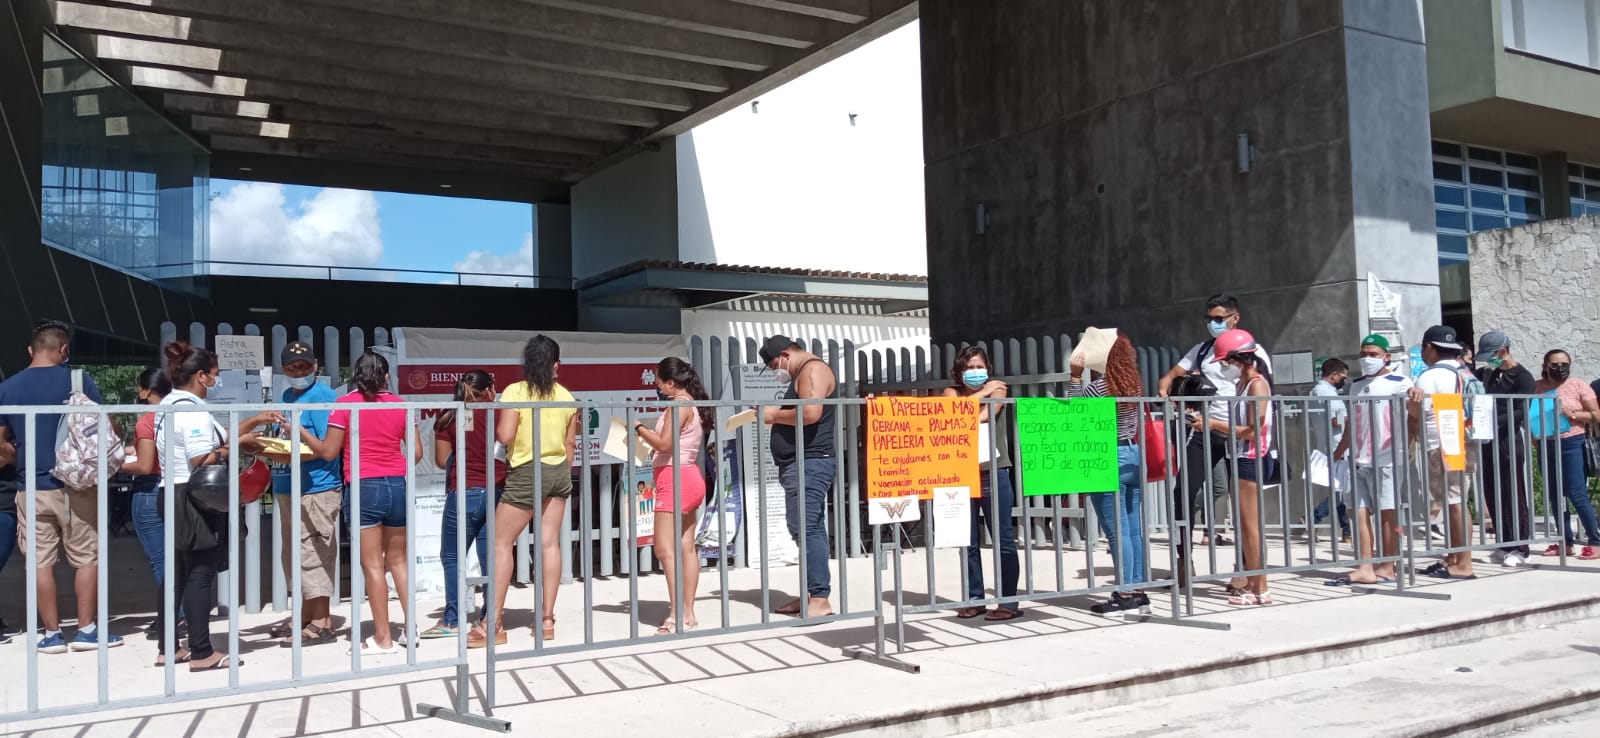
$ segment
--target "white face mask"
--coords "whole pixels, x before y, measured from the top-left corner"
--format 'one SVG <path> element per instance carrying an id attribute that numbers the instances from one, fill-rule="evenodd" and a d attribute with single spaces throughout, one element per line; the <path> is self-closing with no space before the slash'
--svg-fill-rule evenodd
<path id="1" fill-rule="evenodd" d="M 788 384 L 792 383 L 793 377 L 787 369 L 778 369 L 775 373 L 776 380 L 781 384 Z"/>
<path id="2" fill-rule="evenodd" d="M 1236 382 L 1240 379 L 1242 371 L 1237 365 L 1230 363 L 1224 363 L 1220 368 L 1220 375 L 1226 380 L 1230 382 Z"/>
<path id="3" fill-rule="evenodd" d="M 1387 366 L 1387 361 L 1380 357 L 1374 357 L 1362 356 L 1359 361 L 1359 365 L 1364 377 L 1376 376 L 1381 373 Z"/>
<path id="4" fill-rule="evenodd" d="M 314 384 L 316 380 L 314 375 L 308 375 L 303 377 L 286 377 L 288 386 L 296 390 L 304 390 L 309 388 Z"/>
<path id="5" fill-rule="evenodd" d="M 223 384 L 220 374 L 219 374 L 214 377 L 213 382 L 210 387 L 211 390 L 216 390 L 222 388 Z"/>

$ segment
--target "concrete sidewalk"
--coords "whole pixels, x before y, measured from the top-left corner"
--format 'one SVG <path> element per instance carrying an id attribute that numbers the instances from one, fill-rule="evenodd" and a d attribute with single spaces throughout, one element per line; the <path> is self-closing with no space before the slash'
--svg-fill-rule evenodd
<path id="1" fill-rule="evenodd" d="M 965 622 L 940 611 L 909 618 L 907 660 L 923 667 L 917 676 L 847 658 L 840 649 L 872 643 L 871 619 L 690 639 L 659 639 L 649 635 L 664 612 L 661 577 L 640 578 L 640 614 L 634 618 L 628 605 L 629 579 L 595 581 L 588 591 L 594 641 L 624 641 L 619 647 L 533 656 L 527 629 L 515 633 L 498 666 L 496 715 L 511 720 L 515 729 L 659 731 L 664 728 L 703 735 L 833 734 L 863 730 L 921 735 L 955 734 L 1048 717 L 1065 696 L 1084 709 L 1207 686 L 1207 679 L 1243 681 L 1372 655 L 1368 644 L 1403 643 L 1432 647 L 1460 641 L 1459 628 L 1525 627 L 1528 612 L 1578 614 L 1596 606 L 1595 570 L 1507 570 L 1481 564 L 1481 580 L 1425 585 L 1425 591 L 1450 593 L 1451 602 L 1364 594 L 1323 586 L 1319 575 L 1274 577 L 1272 588 L 1281 605 L 1240 611 L 1202 587 L 1195 598 L 1199 617 L 1232 625 L 1230 632 L 1149 623 L 1119 624 L 1084 612 L 1090 597 L 1029 605 L 1027 617 L 1006 623 Z M 448 669 L 4 725 L 5 732 L 35 735 L 471 735 L 469 727 L 416 716 L 416 703 L 450 704 L 453 671 Z M 720 592 L 728 591 L 729 624 L 746 627 L 761 622 L 758 572 L 730 572 L 727 591 L 714 568 L 702 577 L 701 630 L 721 620 Z M 93 654 L 40 657 L 45 705 L 93 700 Z M 149 667 L 154 644 L 134 640 L 111 653 L 114 698 L 161 692 L 161 672 Z M 914 602 L 955 597 L 960 584 L 955 551 L 937 551 L 931 589 L 922 552 L 906 558 L 906 587 Z M 279 616 L 245 617 L 253 646 L 239 675 L 245 684 L 288 677 L 288 654 L 255 635 Z M 562 589 L 557 647 L 582 644 L 585 589 L 581 583 Z M 870 615 L 872 591 L 870 559 L 847 562 L 852 614 Z M 344 639 L 306 652 L 307 675 L 348 670 Z M 21 649 L 1 652 L 9 667 L 0 675 L 7 711 L 23 708 Z M 226 687 L 227 674 L 180 674 L 179 690 Z M 1034 552 L 1034 583 L 1054 586 L 1055 554 Z M 429 641 L 418 647 L 419 660 L 454 657 L 454 641 Z M 1067 552 L 1061 559 L 1062 576 L 1079 579 L 1085 564 L 1082 552 Z M 793 591 L 793 568 L 773 570 L 771 586 Z M 482 653 L 471 653 L 474 691 L 484 688 Z M 367 667 L 403 664 L 404 656 L 365 659 Z M 1102 548 L 1096 566 L 1103 579 L 1111 565 Z M 529 607 L 526 589 L 512 598 L 512 607 Z M 1167 551 L 1156 545 L 1153 561 L 1164 562 Z M 1312 663 L 1303 655 L 1327 652 Z"/>

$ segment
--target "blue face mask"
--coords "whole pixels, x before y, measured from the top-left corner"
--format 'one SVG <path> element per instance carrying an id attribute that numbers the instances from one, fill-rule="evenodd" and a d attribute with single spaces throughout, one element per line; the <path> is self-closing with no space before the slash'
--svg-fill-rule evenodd
<path id="1" fill-rule="evenodd" d="M 1227 320 L 1218 321 L 1212 320 L 1208 322 L 1208 327 L 1210 334 L 1213 338 L 1219 337 L 1228 330 Z"/>
<path id="2" fill-rule="evenodd" d="M 293 389 L 302 391 L 311 387 L 316 381 L 315 375 L 308 375 L 303 377 L 285 377 L 286 381 L 289 387 Z"/>
<path id="3" fill-rule="evenodd" d="M 968 369 L 963 372 L 962 377 L 963 383 L 968 387 L 974 389 L 978 389 L 988 382 L 989 378 L 988 370 L 983 369 Z"/>

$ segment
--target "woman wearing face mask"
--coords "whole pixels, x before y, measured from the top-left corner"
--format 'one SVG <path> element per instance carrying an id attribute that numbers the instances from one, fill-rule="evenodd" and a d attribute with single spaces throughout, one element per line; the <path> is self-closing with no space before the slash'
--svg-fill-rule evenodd
<path id="1" fill-rule="evenodd" d="M 1593 389 L 1583 381 L 1571 377 L 1571 358 L 1569 353 L 1559 349 L 1548 352 L 1544 358 L 1542 377 L 1535 385 L 1535 392 L 1542 394 L 1555 394 L 1559 413 L 1570 423 L 1571 428 L 1543 441 L 1542 464 L 1547 470 L 1545 486 L 1549 494 L 1549 509 L 1560 514 L 1565 543 L 1570 550 L 1576 544 L 1570 518 L 1557 493 L 1563 494 L 1584 527 L 1586 543 L 1578 557 L 1582 560 L 1600 560 L 1600 524 L 1588 493 L 1584 461 L 1587 426 L 1600 418 L 1600 409 Z M 1560 457 L 1560 480 L 1552 480 L 1557 466 L 1553 459 Z"/>
<path id="2" fill-rule="evenodd" d="M 166 345 L 167 373 L 172 389 L 159 403 L 162 409 L 155 421 L 154 457 L 169 462 L 160 466 L 163 476 L 171 475 L 174 486 L 174 508 L 162 511 L 173 526 L 175 578 L 174 603 L 181 603 L 188 625 L 187 648 L 176 649 L 175 663 L 189 662 L 191 672 L 228 669 L 228 655 L 214 650 L 209 633 L 209 614 L 215 601 L 214 584 L 218 574 L 228 568 L 229 536 L 228 517 L 191 502 L 188 487 L 192 472 L 200 467 L 228 463 L 227 431 L 204 409 L 206 396 L 221 384 L 216 356 L 207 350 L 176 342 Z M 274 413 L 265 413 L 247 420 L 240 429 L 282 420 Z M 247 433 L 239 437 L 240 448 L 252 445 L 257 433 Z"/>
<path id="3" fill-rule="evenodd" d="M 408 426 L 406 409 L 359 410 L 359 431 L 350 438 L 351 415 L 358 410 L 342 409 L 330 412 L 326 436 L 321 440 L 303 426 L 300 431 L 302 441 L 319 458 L 330 461 L 344 455 L 344 478 L 352 485 L 359 485 L 360 509 L 353 509 L 350 494 L 341 501 L 345 521 L 359 520 L 360 569 L 364 578 L 365 594 L 374 623 L 373 636 L 362 643 L 363 653 L 388 654 L 398 652 L 389 617 L 388 579 L 392 579 L 402 610 L 402 622 L 407 624 L 408 586 L 406 527 L 408 520 L 406 473 L 409 461 L 421 460 L 422 445 L 415 426 Z M 335 402 L 349 407 L 367 403 L 399 403 L 404 399 L 388 391 L 390 366 L 385 358 L 369 349 L 354 363 L 351 384 L 353 390 Z M 359 448 L 359 478 L 353 473 L 351 448 Z M 352 625 L 351 644 L 359 638 L 359 622 Z M 410 440 L 412 457 L 408 460 L 405 445 Z"/>
<path id="4" fill-rule="evenodd" d="M 1197 430 L 1209 431 L 1236 439 L 1239 447 L 1234 455 L 1238 484 L 1240 546 L 1246 570 L 1254 571 L 1262 569 L 1263 552 L 1258 499 L 1260 485 L 1274 481 L 1277 461 L 1272 455 L 1273 418 L 1269 400 L 1243 400 L 1230 403 L 1230 414 L 1227 420 L 1194 416 L 1189 423 Z M 1223 378 L 1235 383 L 1240 398 L 1263 398 L 1271 395 L 1271 379 L 1265 361 L 1257 355 L 1258 347 L 1252 334 L 1240 329 L 1233 329 L 1224 333 L 1216 339 L 1210 361 L 1219 364 Z M 1229 597 L 1229 603 L 1235 605 L 1266 605 L 1272 603 L 1265 574 L 1246 577 L 1244 588 Z"/>
<path id="5" fill-rule="evenodd" d="M 967 577 L 967 600 L 977 600 L 985 597 L 984 572 L 980 543 L 985 530 L 994 536 L 1000 562 L 1000 580 L 997 584 L 998 597 L 1016 597 L 1020 568 L 1013 527 L 1012 511 L 1016 504 L 1011 477 L 1008 434 L 1011 426 L 1003 404 L 981 404 L 979 413 L 980 421 L 989 426 L 995 449 L 994 461 L 980 465 L 981 496 L 970 501 L 971 545 L 966 548 Z M 972 399 L 1004 399 L 1009 391 L 1005 383 L 991 377 L 992 367 L 987 353 L 981 346 L 973 345 L 963 349 L 956 355 L 951 375 L 959 378 L 959 383 L 945 390 L 942 396 Z M 968 619 L 983 615 L 988 621 L 1003 621 L 1022 616 L 1019 603 L 1002 603 L 993 612 L 982 606 L 968 606 L 957 611 L 957 618 Z"/>
<path id="6" fill-rule="evenodd" d="M 1113 618 L 1150 614 L 1150 601 L 1144 591 L 1132 586 L 1144 581 L 1145 563 L 1144 522 L 1142 508 L 1141 461 L 1138 433 L 1141 406 L 1136 402 L 1122 402 L 1116 405 L 1120 493 L 1105 492 L 1087 495 L 1094 508 L 1100 529 L 1107 539 L 1114 558 L 1119 565 L 1121 591 L 1116 592 L 1109 600 L 1092 606 L 1090 611 Z M 1088 382 L 1083 382 L 1083 357 L 1075 355 L 1072 360 L 1068 394 L 1072 397 L 1140 398 L 1143 394 L 1143 387 L 1136 361 L 1136 352 L 1129 338 L 1119 334 L 1107 357 L 1105 373 Z"/>
<path id="7" fill-rule="evenodd" d="M 159 509 L 161 486 L 159 454 L 156 448 L 155 413 L 144 413 L 135 424 L 134 442 L 121 471 L 133 476 L 132 486 L 131 513 L 138 541 L 151 564 L 159 593 L 164 585 L 164 525 Z M 137 403 L 143 405 L 158 405 L 173 389 L 165 370 L 152 366 L 143 371 L 136 380 Z M 164 596 L 157 596 L 156 616 L 146 631 L 147 640 L 158 640 L 162 632 Z M 183 626 L 181 607 L 179 613 L 179 627 Z"/>
<path id="8" fill-rule="evenodd" d="M 678 408 L 674 407 L 661 414 L 653 428 L 636 422 L 635 429 L 641 439 L 651 447 L 656 492 L 654 514 L 654 551 L 663 568 L 670 611 L 656 632 L 663 635 L 677 632 L 677 616 L 682 612 L 684 630 L 697 627 L 694 605 L 699 575 L 699 558 L 695 541 L 699 508 L 706 496 L 705 478 L 698 464 L 701 446 L 707 431 L 715 422 L 714 407 Z M 656 372 L 657 388 L 664 398 L 673 401 L 710 400 L 699 376 L 690 363 L 669 356 L 659 362 Z M 674 515 L 681 527 L 681 538 L 673 539 Z M 682 602 L 676 598 L 676 581 L 682 575 Z M 677 448 L 674 456 L 674 437 Z"/>
<path id="9" fill-rule="evenodd" d="M 499 503 L 507 469 L 503 458 L 494 458 L 492 481 L 487 461 L 493 442 L 486 409 L 477 409 L 460 416 L 453 410 L 445 411 L 435 419 L 434 463 L 445 472 L 447 497 L 443 511 L 440 556 L 445 578 L 446 607 L 440 621 L 419 636 L 424 639 L 457 637 L 460 618 L 458 582 L 457 536 L 466 535 L 469 549 L 475 547 L 481 575 L 488 574 L 487 505 Z M 494 402 L 495 396 L 493 377 L 485 370 L 473 370 L 463 374 L 457 384 L 454 395 L 456 402 L 473 403 Z M 464 448 L 460 450 L 466 473 L 465 519 L 458 522 L 456 494 L 457 490 L 456 443 L 458 422 L 465 437 Z"/>

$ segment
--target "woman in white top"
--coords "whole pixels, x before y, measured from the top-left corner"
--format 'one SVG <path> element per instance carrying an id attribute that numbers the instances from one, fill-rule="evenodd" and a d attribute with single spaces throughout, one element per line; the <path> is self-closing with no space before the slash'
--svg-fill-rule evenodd
<path id="1" fill-rule="evenodd" d="M 228 517 L 193 503 L 188 483 L 195 468 L 228 463 L 227 431 L 204 408 L 207 394 L 221 384 L 216 356 L 207 350 L 176 341 L 166 346 L 167 370 L 173 389 L 161 402 L 156 421 L 156 441 L 163 477 L 171 479 L 175 487 L 172 509 L 163 511 L 166 524 L 173 529 L 175 601 L 181 604 L 188 624 L 188 648 L 177 650 L 175 661 L 189 663 L 191 672 L 228 669 L 228 655 L 214 650 L 209 633 L 209 615 L 216 600 L 213 586 L 219 572 L 227 569 L 229 545 Z M 241 430 L 283 420 L 277 413 L 263 413 L 241 423 Z M 253 445 L 256 433 L 240 435 L 240 448 Z"/>
<path id="2" fill-rule="evenodd" d="M 684 629 L 692 629 L 698 625 L 693 606 L 700 571 L 696 540 L 698 510 L 706 496 L 705 478 L 699 466 L 699 455 L 705 435 L 714 422 L 714 409 L 710 407 L 690 408 L 673 407 L 662 413 L 653 428 L 636 422 L 636 429 L 641 439 L 651 447 L 656 491 L 654 514 L 654 551 L 666 574 L 669 612 L 656 633 L 669 634 L 677 631 L 677 614 L 682 613 Z M 710 400 L 699 375 L 689 363 L 675 357 L 669 357 L 658 362 L 656 383 L 661 396 L 672 401 Z M 681 537 L 673 538 L 674 515 L 679 517 Z M 682 574 L 682 603 L 677 598 L 676 581 Z"/>

